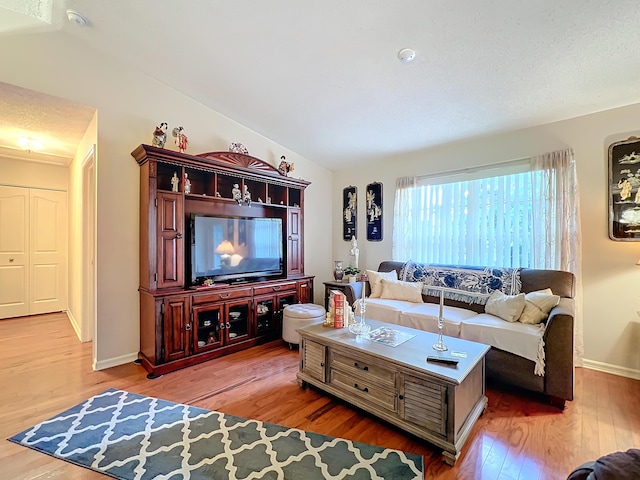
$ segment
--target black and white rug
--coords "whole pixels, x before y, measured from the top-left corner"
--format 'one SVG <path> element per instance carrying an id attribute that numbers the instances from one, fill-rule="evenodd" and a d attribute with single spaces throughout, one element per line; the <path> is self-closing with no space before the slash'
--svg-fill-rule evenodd
<path id="1" fill-rule="evenodd" d="M 60 414 L 10 438 L 13 442 L 119 479 L 161 480 L 198 479 L 375 479 L 423 479 L 423 460 L 421 456 L 243 418 L 114 389 L 110 389 Z"/>

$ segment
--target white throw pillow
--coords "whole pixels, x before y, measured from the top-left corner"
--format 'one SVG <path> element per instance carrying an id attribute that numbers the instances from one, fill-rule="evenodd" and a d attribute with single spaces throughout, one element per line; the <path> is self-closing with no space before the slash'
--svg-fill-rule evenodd
<path id="1" fill-rule="evenodd" d="M 485 306 L 485 312 L 496 316 L 509 322 L 516 322 L 520 317 L 525 307 L 525 294 L 522 293 L 517 295 L 507 295 L 501 291 L 496 290 L 489 297 Z"/>
<path id="2" fill-rule="evenodd" d="M 371 292 L 368 298 L 379 298 L 382 290 L 382 286 L 381 281 L 383 279 L 394 280 L 398 280 L 397 271 L 393 270 L 389 272 L 381 272 L 370 270 L 366 270 L 366 273 L 369 279 L 369 283 L 371 288 Z"/>
<path id="3" fill-rule="evenodd" d="M 402 300 L 417 303 L 423 303 L 422 294 L 423 282 L 405 282 L 397 280 L 386 279 L 382 278 L 381 283 L 382 287 L 380 297 L 382 299 L 389 299 Z"/>
<path id="4" fill-rule="evenodd" d="M 538 324 L 547 319 L 549 312 L 560 302 L 560 296 L 553 294 L 551 288 L 546 288 L 548 289 L 527 293 L 525 296 L 525 306 L 519 321 L 525 324 Z"/>

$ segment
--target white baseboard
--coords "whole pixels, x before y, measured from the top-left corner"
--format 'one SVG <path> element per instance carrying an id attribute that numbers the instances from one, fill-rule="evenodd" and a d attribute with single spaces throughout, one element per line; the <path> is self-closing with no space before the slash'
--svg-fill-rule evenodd
<path id="1" fill-rule="evenodd" d="M 127 354 L 121 356 L 99 361 L 94 360 L 93 365 L 93 371 L 101 370 L 128 363 L 130 363 L 138 359 L 138 355 L 136 351 L 136 353 Z"/>
<path id="2" fill-rule="evenodd" d="M 596 361 L 583 359 L 584 367 L 594 370 L 630 378 L 640 380 L 640 370 L 628 368 Z"/>
<path id="3" fill-rule="evenodd" d="M 77 337 L 81 342 L 81 330 L 76 319 L 75 318 L 72 313 L 71 310 L 67 309 L 66 313 L 75 332 Z"/>

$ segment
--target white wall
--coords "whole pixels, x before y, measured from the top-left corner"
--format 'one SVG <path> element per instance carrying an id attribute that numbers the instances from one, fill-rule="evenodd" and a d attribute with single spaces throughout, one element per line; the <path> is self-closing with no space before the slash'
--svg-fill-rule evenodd
<path id="1" fill-rule="evenodd" d="M 360 264 L 375 269 L 382 260 L 391 259 L 392 216 L 396 177 L 442 172 L 525 157 L 568 147 L 574 148 L 581 194 L 581 212 L 583 244 L 584 329 L 585 365 L 640 378 L 640 287 L 640 268 L 634 265 L 640 257 L 640 243 L 611 241 L 608 237 L 608 199 L 607 195 L 608 147 L 614 141 L 625 139 L 632 135 L 640 136 L 640 104 L 638 104 L 542 126 L 461 142 L 398 157 L 384 159 L 372 165 L 336 171 L 333 192 L 333 258 L 348 260 L 349 243 L 341 239 L 342 225 L 341 215 L 342 189 L 351 184 L 358 187 L 359 199 L 358 209 Z M 384 185 L 384 240 L 380 242 L 366 242 L 366 227 L 364 221 L 364 195 L 366 184 L 380 180 Z"/>
<path id="2" fill-rule="evenodd" d="M 312 182 L 305 196 L 305 225 L 306 273 L 325 278 L 330 270 L 331 213 L 327 207 L 332 178 L 331 172 L 162 84 L 135 71 L 133 66 L 123 64 L 73 42 L 64 32 L 0 37 L 0 56 L 3 60 L 3 76 L 2 81 L 96 107 L 98 116 L 97 254 L 97 329 L 94 340 L 98 369 L 132 360 L 139 350 L 138 301 L 138 212 L 139 167 L 130 154 L 140 143 L 150 143 L 155 125 L 165 121 L 171 127 L 182 125 L 190 139 L 187 154 L 227 150 L 231 141 L 243 142 L 251 154 L 276 166 L 281 155 L 286 155 L 288 161 L 295 163 L 294 175 Z M 315 299 L 320 304 L 322 296 L 321 288 L 316 288 Z M 211 88 L 215 88 L 215 79 L 211 79 Z M 168 141 L 167 148 L 176 149 Z"/>
<path id="3" fill-rule="evenodd" d="M 63 191 L 67 191 L 68 187 L 68 168 L 58 165 L 30 162 L 15 159 L 4 156 L 0 153 L 0 184 L 5 185 L 59 190 Z"/>
<path id="4" fill-rule="evenodd" d="M 93 149 L 97 139 L 97 113 L 95 113 L 78 147 L 73 160 L 69 167 L 69 193 L 68 197 L 69 211 L 69 266 L 68 315 L 76 333 L 82 342 L 92 340 L 93 319 L 85 318 L 84 313 L 85 302 L 89 301 L 87 287 L 84 283 L 83 272 L 83 239 L 84 229 L 89 227 L 83 224 L 83 164 L 89 152 Z"/>

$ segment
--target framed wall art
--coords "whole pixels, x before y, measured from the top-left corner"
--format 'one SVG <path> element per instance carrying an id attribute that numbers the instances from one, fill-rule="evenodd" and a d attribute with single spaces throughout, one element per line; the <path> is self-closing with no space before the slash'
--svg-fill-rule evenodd
<path id="1" fill-rule="evenodd" d="M 640 137 L 630 137 L 629 139 L 612 143 L 608 150 L 609 176 L 609 236 L 612 240 L 621 241 L 640 241 Z"/>
<path id="2" fill-rule="evenodd" d="M 372 241 L 381 241 L 383 232 L 382 226 L 383 214 L 383 187 L 382 183 L 376 182 L 367 185 L 366 194 L 367 240 Z"/>
<path id="3" fill-rule="evenodd" d="M 357 237 L 357 187 L 353 186 L 350 186 L 343 189 L 343 240 L 350 241 L 353 236 Z"/>

